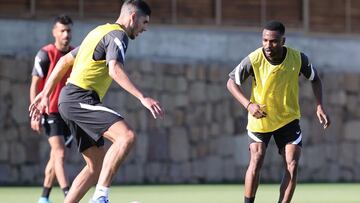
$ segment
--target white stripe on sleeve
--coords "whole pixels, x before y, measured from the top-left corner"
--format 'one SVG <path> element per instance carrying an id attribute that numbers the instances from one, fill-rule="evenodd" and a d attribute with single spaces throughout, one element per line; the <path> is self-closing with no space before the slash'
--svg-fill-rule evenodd
<path id="1" fill-rule="evenodd" d="M 43 72 L 40 64 L 41 60 L 41 58 L 40 58 L 37 56 L 36 55 L 34 65 L 35 69 L 38 74 L 38 76 L 42 78 L 44 77 L 44 73 Z"/>
<path id="2" fill-rule="evenodd" d="M 310 64 L 311 72 L 311 74 L 309 78 L 310 81 L 313 81 L 315 76 L 315 72 L 312 64 Z"/>
<path id="3" fill-rule="evenodd" d="M 242 64 L 241 63 L 236 67 L 235 74 L 235 82 L 237 85 L 241 85 L 240 76 L 240 72 L 242 68 Z"/>
<path id="4" fill-rule="evenodd" d="M 121 52 L 122 55 L 122 59 L 125 60 L 125 54 L 123 46 L 120 40 L 118 39 L 120 38 L 115 37 L 114 41 L 119 48 Z"/>

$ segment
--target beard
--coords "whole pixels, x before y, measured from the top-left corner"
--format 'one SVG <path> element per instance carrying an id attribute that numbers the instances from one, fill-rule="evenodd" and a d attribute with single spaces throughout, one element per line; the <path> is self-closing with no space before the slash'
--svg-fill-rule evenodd
<path id="1" fill-rule="evenodd" d="M 138 23 L 136 22 L 134 26 L 131 28 L 130 29 L 129 37 L 132 41 L 133 40 L 136 38 L 136 31 L 138 28 Z"/>
<path id="2" fill-rule="evenodd" d="M 129 36 L 130 39 L 133 40 L 135 39 L 135 36 L 133 32 L 131 32 Z"/>
<path id="3" fill-rule="evenodd" d="M 62 40 L 61 41 L 62 45 L 64 46 L 68 46 L 70 44 L 71 38 L 66 38 Z"/>

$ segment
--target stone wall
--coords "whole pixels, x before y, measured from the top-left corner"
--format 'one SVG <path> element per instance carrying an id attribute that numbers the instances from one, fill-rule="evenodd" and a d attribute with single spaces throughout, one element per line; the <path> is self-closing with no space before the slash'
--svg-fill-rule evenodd
<path id="1" fill-rule="evenodd" d="M 242 182 L 248 161 L 248 151 L 246 130 L 246 111 L 231 97 L 226 88 L 227 75 L 234 65 L 215 63 L 210 64 L 191 62 L 187 64 L 145 60 L 144 61 L 128 59 L 126 66 L 131 78 L 148 94 L 160 100 L 166 111 L 166 119 L 156 121 L 145 108 L 135 99 L 116 85 L 112 85 L 105 101 L 107 105 L 122 114 L 137 133 L 137 140 L 135 146 L 123 165 L 115 180 L 116 183 L 199 183 L 222 182 Z M 331 182 L 344 181 L 349 182 L 360 181 L 360 111 L 358 107 L 360 103 L 360 73 L 350 72 L 321 72 L 324 86 L 324 101 L 332 120 L 332 127 L 324 132 L 315 115 L 315 105 L 310 82 L 300 79 L 302 117 L 301 124 L 304 137 L 304 144 L 300 167 L 299 181 L 320 181 Z M 29 103 L 29 88 L 32 59 L 2 56 L 0 62 L 0 184 L 41 184 L 43 177 L 43 171 L 48 157 L 49 149 L 45 136 L 34 134 L 29 127 L 27 108 Z M 282 174 L 281 161 L 274 142 L 270 142 L 262 174 L 262 180 L 268 182 L 279 181 Z M 72 180 L 85 164 L 74 146 L 67 153 L 67 169 Z"/>

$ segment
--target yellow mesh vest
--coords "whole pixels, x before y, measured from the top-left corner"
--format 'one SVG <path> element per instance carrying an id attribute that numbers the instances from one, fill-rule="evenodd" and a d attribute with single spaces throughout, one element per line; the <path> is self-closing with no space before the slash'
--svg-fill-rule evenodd
<path id="1" fill-rule="evenodd" d="M 287 52 L 286 57 L 282 63 L 278 65 L 272 65 L 268 62 L 263 53 L 262 48 L 257 49 L 249 55 L 250 60 L 254 71 L 254 77 L 252 83 L 251 102 L 265 105 L 264 109 L 267 114 L 266 118 L 257 119 L 253 117 L 249 112 L 248 117 L 248 122 L 247 129 L 252 132 L 271 132 L 280 128 L 295 119 L 300 119 L 300 111 L 298 101 L 298 79 L 301 66 L 301 56 L 299 51 L 287 47 Z"/>
<path id="2" fill-rule="evenodd" d="M 99 96 L 100 100 L 102 100 L 111 84 L 112 79 L 109 75 L 109 71 L 105 60 L 95 61 L 93 58 L 94 51 L 96 47 L 99 42 L 105 35 L 111 31 L 116 30 L 123 30 L 118 24 L 106 24 L 97 27 L 88 34 L 81 44 L 75 60 L 71 74 L 67 81 L 84 89 L 89 90 L 94 90 Z"/>

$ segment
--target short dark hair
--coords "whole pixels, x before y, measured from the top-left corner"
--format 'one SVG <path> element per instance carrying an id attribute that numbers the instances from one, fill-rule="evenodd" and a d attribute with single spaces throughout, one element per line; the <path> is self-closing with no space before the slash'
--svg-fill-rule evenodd
<path id="1" fill-rule="evenodd" d="M 151 14 L 151 10 L 149 6 L 145 1 L 141 0 L 126 0 L 124 3 L 124 5 L 131 5 L 133 6 L 144 15 L 146 15 L 150 16 Z"/>
<path id="2" fill-rule="evenodd" d="M 65 14 L 63 14 L 56 16 L 54 19 L 54 26 L 56 23 L 60 23 L 64 25 L 73 25 L 73 21 L 72 20 L 69 16 Z"/>
<path id="3" fill-rule="evenodd" d="M 264 29 L 273 31 L 277 31 L 282 35 L 286 34 L 285 33 L 285 26 L 279 21 L 269 21 L 264 27 Z"/>

